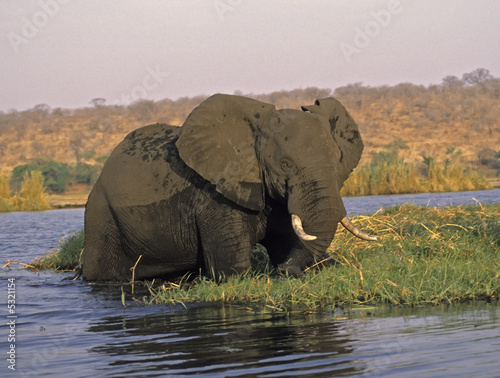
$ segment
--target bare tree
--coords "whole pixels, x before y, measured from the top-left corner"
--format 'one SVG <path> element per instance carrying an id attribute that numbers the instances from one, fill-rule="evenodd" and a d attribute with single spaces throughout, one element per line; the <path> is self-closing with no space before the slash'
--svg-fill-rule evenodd
<path id="1" fill-rule="evenodd" d="M 464 82 L 457 77 L 453 75 L 448 75 L 442 79 L 443 83 L 442 84 L 445 89 L 452 89 L 459 88 L 464 86 Z"/>
<path id="2" fill-rule="evenodd" d="M 90 101 L 90 103 L 96 107 L 100 107 L 105 105 L 106 99 L 102 98 L 95 98 Z"/>
<path id="3" fill-rule="evenodd" d="M 483 83 L 493 78 L 494 77 L 490 74 L 489 70 L 483 68 L 479 68 L 471 72 L 463 74 L 462 79 L 465 84 L 470 85 L 478 85 Z"/>

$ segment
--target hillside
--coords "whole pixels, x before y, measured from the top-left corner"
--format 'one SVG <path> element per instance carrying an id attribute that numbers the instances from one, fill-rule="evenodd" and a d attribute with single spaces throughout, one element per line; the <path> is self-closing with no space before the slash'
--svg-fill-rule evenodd
<path id="1" fill-rule="evenodd" d="M 365 144 L 363 162 L 370 162 L 376 153 L 395 151 L 408 162 L 421 164 L 424 157 L 431 157 L 438 161 L 444 161 L 451 154 L 458 155 L 463 162 L 479 168 L 489 176 L 498 176 L 500 171 L 500 79 L 492 77 L 487 70 L 479 69 L 461 77 L 447 76 L 441 84 L 428 87 L 406 83 L 394 86 L 368 87 L 358 83 L 334 89 L 306 88 L 260 95 L 246 94 L 244 95 L 275 104 L 279 108 L 298 108 L 319 98 L 334 96 L 344 104 L 360 127 Z M 0 112 L 0 170 L 9 173 L 15 166 L 31 162 L 35 157 L 71 164 L 78 164 L 83 161 L 92 164 L 110 154 L 114 147 L 132 130 L 147 124 L 162 122 L 180 126 L 192 109 L 207 97 L 200 96 L 193 98 L 181 98 L 175 101 L 167 99 L 157 101 L 141 100 L 127 106 L 105 105 L 105 99 L 93 99 L 90 107 L 78 109 L 51 108 L 43 103 L 29 110 Z"/>

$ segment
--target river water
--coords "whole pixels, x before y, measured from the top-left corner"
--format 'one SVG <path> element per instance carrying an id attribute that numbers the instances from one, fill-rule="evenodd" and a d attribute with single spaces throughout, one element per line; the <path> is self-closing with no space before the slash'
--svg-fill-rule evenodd
<path id="1" fill-rule="evenodd" d="M 16 264 L 0 270 L 0 357 L 0 376 L 120 377 L 125 376 L 176 377 L 198 375 L 209 377 L 256 376 L 266 377 L 291 376 L 317 376 L 470 377 L 500 377 L 500 305 L 480 302 L 453 306 L 446 305 L 408 309 L 385 307 L 344 310 L 326 310 L 320 314 L 280 316 L 252 312 L 240 305 L 209 306 L 197 304 L 186 307 L 167 305 L 145 306 L 131 300 L 122 305 L 120 287 L 90 285 L 82 281 L 62 281 L 72 274 L 36 273 L 19 269 Z M 0 214 L 0 263 L 8 260 L 26 263 L 57 245 L 59 238 L 83 227 L 83 208 L 30 213 L 20 212 Z M 452 204 L 500 202 L 500 190 L 474 192 L 345 198 L 346 208 L 351 215 L 374 211 L 397 204 L 409 203 L 437 206 Z M 8 294 L 15 294 L 15 312 L 9 315 Z"/>

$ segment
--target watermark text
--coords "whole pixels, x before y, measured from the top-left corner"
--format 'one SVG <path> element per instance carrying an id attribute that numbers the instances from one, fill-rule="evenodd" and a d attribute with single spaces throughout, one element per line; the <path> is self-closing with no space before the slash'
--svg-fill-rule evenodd
<path id="1" fill-rule="evenodd" d="M 16 323 L 17 319 L 16 310 L 16 287 L 15 278 L 9 278 L 7 288 L 7 319 L 8 333 L 7 337 L 8 345 L 9 350 L 5 352 L 7 352 L 7 364 L 8 368 L 12 370 L 16 370 Z"/>
<path id="2" fill-rule="evenodd" d="M 69 0 L 38 0 L 39 9 L 29 18 L 24 16 L 21 20 L 22 24 L 19 32 L 11 32 L 6 35 L 14 51 L 18 53 L 21 45 L 27 44 L 39 34 L 42 29 L 46 27 L 50 19 L 54 17 L 59 13 L 61 4 L 62 5 L 68 4 Z"/>
<path id="3" fill-rule="evenodd" d="M 352 43 L 341 42 L 340 48 L 347 62 L 351 62 L 353 54 L 360 54 L 362 50 L 369 46 L 372 40 L 378 36 L 381 33 L 382 29 L 388 27 L 393 20 L 393 16 L 399 14 L 402 10 L 401 4 L 399 0 L 389 0 L 386 9 L 382 9 L 379 11 L 372 11 L 370 20 L 365 25 L 363 28 L 357 26 L 354 28 L 355 34 Z"/>

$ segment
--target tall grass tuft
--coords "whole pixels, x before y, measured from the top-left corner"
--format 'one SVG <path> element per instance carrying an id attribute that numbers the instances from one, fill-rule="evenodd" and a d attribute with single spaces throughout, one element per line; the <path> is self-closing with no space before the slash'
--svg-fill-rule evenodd
<path id="1" fill-rule="evenodd" d="M 48 269 L 53 269 L 57 271 L 62 271 L 75 270 L 82 265 L 84 237 L 84 231 L 83 229 L 61 240 L 56 248 L 39 257 L 32 261 L 29 265 L 31 269 L 43 270 Z"/>
<path id="2" fill-rule="evenodd" d="M 20 205 L 21 210 L 43 210 L 50 209 L 50 206 L 48 202 L 48 198 L 44 186 L 44 178 L 41 172 L 37 171 L 33 171 L 28 174 L 28 172 L 25 173 L 24 180 L 22 184 L 20 192 L 21 206 Z"/>
<path id="3" fill-rule="evenodd" d="M 456 191 L 479 190 L 492 188 L 487 181 L 476 171 L 468 167 L 465 168 L 460 164 L 456 162 L 445 164 L 444 167 L 437 165 L 434 161 L 429 164 L 427 183 L 427 191 L 431 192 Z"/>
<path id="4" fill-rule="evenodd" d="M 433 161 L 428 162 L 427 175 L 421 174 L 418 165 L 407 163 L 400 159 L 395 161 L 382 161 L 374 165 L 364 165 L 356 168 L 344 184 L 340 194 L 347 196 L 378 195 L 414 193 L 460 191 L 491 189 L 491 185 L 476 171 L 457 162 L 447 163 L 442 166 Z"/>
<path id="5" fill-rule="evenodd" d="M 363 165 L 355 168 L 353 172 L 350 175 L 348 179 L 344 184 L 341 191 L 341 195 L 358 196 L 362 196 L 372 192 L 371 187 L 371 180 L 372 170 L 370 165 Z"/>
<path id="6" fill-rule="evenodd" d="M 10 203 L 11 195 L 10 196 L 9 182 L 8 177 L 3 173 L 1 174 L 0 175 L 0 212 L 5 212 L 9 211 L 13 208 L 12 207 Z"/>
<path id="7" fill-rule="evenodd" d="M 384 162 L 379 164 L 372 168 L 372 174 L 370 177 L 371 194 L 378 195 L 387 194 L 410 193 L 415 193 L 423 191 L 421 180 L 418 176 L 418 171 L 417 167 L 411 164 L 404 163 L 404 160 L 399 160 L 393 163 Z"/>

